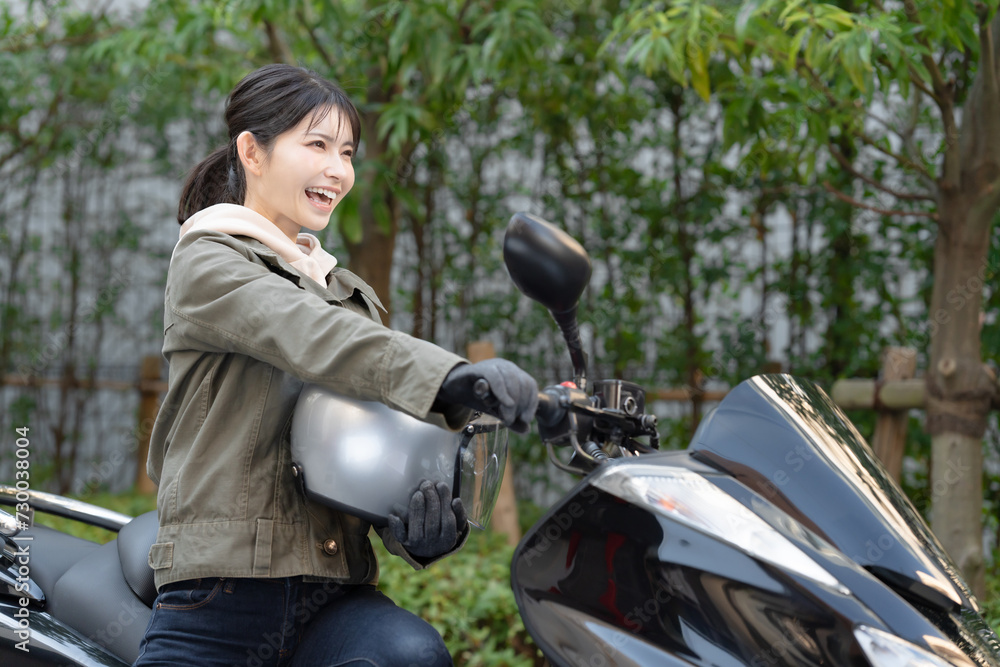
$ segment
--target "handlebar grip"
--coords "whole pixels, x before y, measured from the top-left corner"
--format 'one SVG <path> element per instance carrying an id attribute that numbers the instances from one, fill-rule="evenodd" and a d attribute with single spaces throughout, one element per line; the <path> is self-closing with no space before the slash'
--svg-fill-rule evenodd
<path id="1" fill-rule="evenodd" d="M 561 404 L 559 397 L 546 391 L 540 391 L 538 394 L 538 407 L 536 411 L 536 418 L 537 422 L 543 425 L 553 425 L 561 421 L 566 412 L 566 408 Z"/>
<path id="2" fill-rule="evenodd" d="M 562 420 L 567 411 L 559 396 L 551 391 L 538 391 L 538 405 L 535 415 L 536 420 L 542 425 L 554 425 Z M 479 400 L 486 400 L 491 396 L 492 392 L 489 382 L 484 378 L 478 378 L 473 386 L 473 393 Z"/>

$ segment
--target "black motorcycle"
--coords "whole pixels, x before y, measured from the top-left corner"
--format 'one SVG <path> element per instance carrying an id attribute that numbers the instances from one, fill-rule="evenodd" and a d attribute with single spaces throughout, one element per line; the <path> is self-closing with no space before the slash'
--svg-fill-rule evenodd
<path id="1" fill-rule="evenodd" d="M 518 213 L 510 223 L 503 249 L 512 279 L 523 292 L 549 308 L 568 342 L 575 379 L 541 391 L 537 424 L 554 464 L 584 478 L 527 533 L 514 554 L 510 579 L 525 626 L 552 664 L 585 667 L 612 665 L 758 666 L 867 665 L 874 667 L 1000 665 L 1000 641 L 982 617 L 975 599 L 936 539 L 842 412 L 814 384 L 784 375 L 759 376 L 739 384 L 702 423 L 687 451 L 660 452 L 655 418 L 645 412 L 644 392 L 638 385 L 617 379 L 589 383 L 576 320 L 577 302 L 590 277 L 590 259 L 574 239 L 537 217 Z M 155 512 L 133 518 L 53 495 L 0 486 L 0 502 L 21 510 L 46 511 L 119 531 L 118 539 L 101 546 L 38 525 L 20 531 L 17 519 L 7 516 L 0 576 L 0 661 L 4 665 L 123 665 L 134 661 L 155 594 L 146 556 L 156 534 Z"/>

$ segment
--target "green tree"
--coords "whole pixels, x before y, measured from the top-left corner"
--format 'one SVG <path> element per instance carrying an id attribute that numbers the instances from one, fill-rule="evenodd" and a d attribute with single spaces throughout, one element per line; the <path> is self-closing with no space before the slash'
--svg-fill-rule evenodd
<path id="1" fill-rule="evenodd" d="M 404 186 L 413 183 L 417 147 L 449 133 L 480 86 L 507 71 L 527 67 L 550 39 L 531 2 L 512 0 L 488 7 L 478 3 L 452 1 L 378 2 L 359 0 L 337 3 L 276 0 L 262 4 L 240 0 L 219 5 L 179 0 L 154 0 L 133 29 L 116 41 L 106 56 L 168 65 L 177 76 L 177 89 L 200 93 L 217 102 L 245 72 L 268 62 L 285 62 L 309 67 L 341 83 L 358 106 L 362 117 L 362 144 L 355 195 L 338 208 L 335 217 L 350 257 L 351 268 L 374 287 L 385 305 L 391 309 L 392 258 L 405 206 L 418 207 Z"/>
<path id="2" fill-rule="evenodd" d="M 155 73 L 134 70 L 128 80 L 112 76 L 106 64 L 94 66 L 85 56 L 92 47 L 121 31 L 121 25 L 104 13 L 79 12 L 66 2 L 29 3 L 15 14 L 7 4 L 0 11 L 0 177 L 5 185 L 0 190 L 0 289 L 4 293 L 0 331 L 0 372 L 13 372 L 24 383 L 5 418 L 33 424 L 37 444 L 48 456 L 39 460 L 33 485 L 41 487 L 48 476 L 58 491 L 67 493 L 82 466 L 81 445 L 96 395 L 92 389 L 100 362 L 109 351 L 101 342 L 109 333 L 123 333 L 115 318 L 121 295 L 135 280 L 129 271 L 119 269 L 139 247 L 140 230 L 134 222 L 137 205 L 129 201 L 116 171 L 135 157 L 134 148 L 121 140 L 121 130 L 155 85 Z"/>
<path id="3" fill-rule="evenodd" d="M 997 59 L 1000 54 L 996 3 L 957 1 L 884 5 L 880 2 L 809 3 L 802 0 L 761 0 L 720 4 L 685 0 L 670 3 L 638 4 L 619 20 L 615 39 L 628 59 L 694 88 L 704 98 L 742 107 L 727 117 L 726 130 L 729 143 L 766 154 L 794 146 L 808 157 L 801 164 L 803 177 L 821 172 L 824 164 L 835 163 L 853 179 L 853 192 L 843 192 L 829 182 L 821 183 L 830 194 L 857 207 L 887 215 L 926 218 L 934 223 L 933 281 L 926 322 L 919 332 L 927 345 L 927 428 L 932 437 L 933 529 L 978 593 L 983 591 L 981 448 L 987 414 L 996 395 L 996 380 L 983 364 L 979 326 L 984 283 L 996 273 L 986 256 L 1000 199 L 1000 127 Z M 709 64 L 720 60 L 730 64 L 735 75 L 712 81 Z M 797 114 L 799 122 L 773 122 L 787 113 Z"/>

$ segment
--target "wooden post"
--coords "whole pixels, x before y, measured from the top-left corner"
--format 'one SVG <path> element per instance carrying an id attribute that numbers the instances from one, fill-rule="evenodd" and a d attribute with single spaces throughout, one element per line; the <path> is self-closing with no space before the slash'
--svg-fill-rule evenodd
<path id="1" fill-rule="evenodd" d="M 906 410 L 890 410 L 881 405 L 872 440 L 872 447 L 875 453 L 895 480 L 900 481 L 902 464 L 905 448 L 908 416 Z M 917 355 L 915 350 L 910 348 L 890 347 L 885 350 L 883 356 L 882 382 L 912 379 L 915 375 Z"/>
<path id="2" fill-rule="evenodd" d="M 159 405 L 157 385 L 161 379 L 161 358 L 158 354 L 143 357 L 140 370 L 140 396 L 138 420 L 138 426 L 135 434 L 138 443 L 138 447 L 136 455 L 137 467 L 135 479 L 135 488 L 138 493 L 147 494 L 156 492 L 156 486 L 148 476 L 146 470 L 146 465 L 152 428 L 156 418 Z"/>
<path id="3" fill-rule="evenodd" d="M 862 409 L 869 410 L 878 408 L 891 410 L 924 409 L 926 384 L 922 378 L 884 382 L 871 379 L 857 379 L 849 378 L 835 381 L 830 390 L 831 399 L 842 409 Z"/>
<path id="4" fill-rule="evenodd" d="M 768 374 L 779 374 L 783 372 L 783 365 L 781 361 L 769 360 L 764 362 L 761 368 L 761 373 Z"/>
<path id="5" fill-rule="evenodd" d="M 513 486 L 513 475 L 512 458 L 508 451 L 504 474 L 498 498 L 493 513 L 490 524 L 492 530 L 506 535 L 508 544 L 515 545 L 520 541 L 521 535 L 516 499 Z M 488 341 L 478 341 L 467 344 L 467 358 L 474 363 L 495 357 L 494 345 Z"/>

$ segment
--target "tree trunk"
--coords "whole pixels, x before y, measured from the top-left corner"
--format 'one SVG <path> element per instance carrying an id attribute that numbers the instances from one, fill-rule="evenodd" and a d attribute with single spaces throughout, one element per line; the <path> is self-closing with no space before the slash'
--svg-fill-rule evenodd
<path id="1" fill-rule="evenodd" d="M 425 231 L 431 215 L 427 215 L 422 220 L 417 216 L 412 216 L 410 220 L 414 237 L 416 257 L 416 285 L 413 292 L 413 321 L 411 335 L 416 338 L 425 338 L 425 325 L 428 315 L 424 300 L 424 291 L 429 288 L 427 277 L 427 270 L 429 261 L 425 239 Z M 427 195 L 429 188 L 425 192 L 425 208 L 433 198 Z"/>
<path id="2" fill-rule="evenodd" d="M 934 259 L 934 286 L 929 314 L 930 364 L 927 374 L 927 429 L 932 437 L 932 528 L 978 597 L 985 593 L 982 539 L 982 439 L 996 384 L 982 362 L 980 344 L 980 316 L 984 281 L 992 272 L 986 262 L 992 223 L 1000 203 L 1000 121 L 995 110 L 1000 106 L 997 77 L 998 45 L 994 37 L 1000 27 L 1000 13 L 988 24 L 986 11 L 980 12 L 980 58 L 978 71 L 963 110 L 961 133 L 956 129 L 954 87 L 938 77 L 934 82 L 935 99 L 942 115 L 947 141 L 938 184 L 938 231 Z"/>
<path id="3" fill-rule="evenodd" d="M 981 515 L 982 505 L 982 440 L 995 387 L 981 360 L 979 322 L 987 246 L 986 237 L 972 243 L 963 240 L 972 225 L 966 207 L 955 201 L 941 206 L 942 216 L 935 256 L 934 283 L 929 326 L 931 341 L 930 367 L 926 376 L 927 430 L 932 436 L 931 476 L 932 502 L 931 524 L 935 533 L 964 575 L 975 594 L 981 596 L 985 589 Z M 956 218 L 948 221 L 946 213 L 951 212 Z"/>
<path id="4" fill-rule="evenodd" d="M 672 94 L 669 99 L 673 120 L 673 131 L 671 150 L 673 158 L 672 173 L 674 191 L 672 213 L 677 226 L 676 242 L 683 267 L 683 278 L 680 288 L 683 305 L 683 325 L 687 360 L 685 372 L 685 379 L 691 395 L 691 413 L 690 436 L 693 437 L 700 423 L 702 414 L 704 375 L 700 365 L 700 348 L 696 330 L 697 322 L 694 278 L 696 250 L 696 239 L 690 234 L 687 226 L 689 222 L 685 205 L 686 198 L 683 189 L 683 145 L 682 141 L 683 125 L 683 94 Z"/>
<path id="5" fill-rule="evenodd" d="M 945 432 L 932 436 L 932 521 L 933 531 L 961 571 L 972 590 L 979 598 L 985 594 L 985 579 L 983 558 L 981 513 L 982 501 L 982 475 L 981 438 L 963 435 L 953 432 Z"/>
<path id="6" fill-rule="evenodd" d="M 158 486 L 147 476 L 147 462 L 152 429 L 159 407 L 159 392 L 151 385 L 161 380 L 161 359 L 160 355 L 143 356 L 140 367 L 140 399 L 138 421 L 136 436 L 138 448 L 136 456 L 137 467 L 134 482 L 134 487 L 137 492 L 143 494 L 151 494 L 156 492 Z"/>
<path id="7" fill-rule="evenodd" d="M 391 320 L 391 272 L 399 215 L 399 205 L 392 191 L 393 184 L 381 179 L 377 169 L 360 170 L 357 186 L 360 194 L 359 211 L 361 220 L 362 238 L 358 244 L 345 239 L 345 244 L 350 255 L 350 268 L 373 288 L 388 312 L 384 321 L 388 325 Z M 361 113 L 362 129 L 362 140 L 365 146 L 365 161 L 376 163 L 382 161 L 387 151 L 386 140 L 379 140 L 376 127 L 379 117 L 378 111 L 370 110 Z M 368 107 L 377 108 L 391 97 L 390 92 L 381 88 L 383 77 L 380 71 L 369 72 Z"/>

